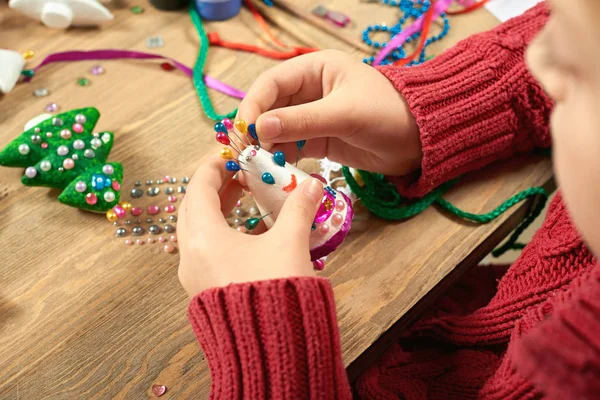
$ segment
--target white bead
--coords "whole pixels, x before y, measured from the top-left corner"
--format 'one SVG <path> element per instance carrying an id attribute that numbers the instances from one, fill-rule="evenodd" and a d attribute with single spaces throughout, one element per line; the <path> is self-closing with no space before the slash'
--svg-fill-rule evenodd
<path id="1" fill-rule="evenodd" d="M 86 149 L 84 152 L 84 157 L 89 158 L 93 158 L 95 156 L 95 152 L 94 151 L 90 149 Z"/>
<path id="2" fill-rule="evenodd" d="M 96 138 L 95 138 L 91 140 L 91 145 L 93 149 L 96 149 L 102 146 L 102 141 L 100 139 Z"/>
<path id="3" fill-rule="evenodd" d="M 115 196 L 114 192 L 110 191 L 108 191 L 104 193 L 104 197 L 103 195 L 105 201 L 111 203 L 109 202 L 113 202 L 115 200 Z"/>
<path id="4" fill-rule="evenodd" d="M 83 140 L 79 139 L 78 139 L 73 142 L 73 148 L 77 150 L 80 150 L 84 148 L 85 147 L 85 143 Z"/>
<path id="5" fill-rule="evenodd" d="M 57 150 L 57 154 L 60 156 L 64 156 L 68 154 L 69 150 L 66 146 L 62 145 L 60 146 L 59 146 Z"/>
<path id="6" fill-rule="evenodd" d="M 75 121 L 78 123 L 83 124 L 86 122 L 86 117 L 82 114 L 77 114 L 75 117 Z"/>
<path id="7" fill-rule="evenodd" d="M 42 160 L 40 164 L 40 169 L 45 172 L 49 171 L 52 167 L 52 166 L 51 162 L 47 160 Z"/>
<path id="8" fill-rule="evenodd" d="M 37 170 L 33 167 L 28 167 L 25 172 L 25 175 L 29 178 L 34 178 L 37 174 Z"/>
<path id="9" fill-rule="evenodd" d="M 26 144 L 20 144 L 18 148 L 19 153 L 23 155 L 27 155 L 30 151 L 30 149 L 28 145 Z"/>
<path id="10" fill-rule="evenodd" d="M 107 164 L 103 166 L 102 171 L 103 173 L 107 175 L 111 175 L 114 173 L 114 169 L 112 165 L 108 164 Z"/>
<path id="11" fill-rule="evenodd" d="M 110 142 L 111 138 L 110 134 L 106 133 L 104 133 L 101 138 L 104 143 L 106 143 Z"/>
<path id="12" fill-rule="evenodd" d="M 75 186 L 76 191 L 80 193 L 85 192 L 87 188 L 87 185 L 82 181 L 78 181 Z"/>

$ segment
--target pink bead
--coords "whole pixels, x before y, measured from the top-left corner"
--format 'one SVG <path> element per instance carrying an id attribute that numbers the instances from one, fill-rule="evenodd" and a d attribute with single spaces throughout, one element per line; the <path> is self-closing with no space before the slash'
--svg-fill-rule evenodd
<path id="1" fill-rule="evenodd" d="M 342 215 L 337 213 L 335 213 L 332 217 L 332 222 L 334 226 L 340 226 L 343 222 L 344 219 Z"/>
<path id="2" fill-rule="evenodd" d="M 48 143 L 45 142 L 41 144 L 41 147 L 44 149 L 48 148 Z"/>
<path id="3" fill-rule="evenodd" d="M 168 205 L 165 208 L 165 210 L 167 213 L 171 213 L 175 211 L 175 206 L 173 205 Z"/>
<path id="4" fill-rule="evenodd" d="M 113 207 L 113 210 L 119 219 L 127 217 L 126 216 L 126 210 L 121 207 L 122 206 L 117 205 Z"/>
<path id="5" fill-rule="evenodd" d="M 164 252 L 171 253 L 175 250 L 175 247 L 169 244 L 166 244 L 163 249 L 164 249 Z"/>
<path id="6" fill-rule="evenodd" d="M 341 200 L 336 200 L 335 205 L 335 210 L 340 212 L 344 210 L 345 208 L 345 202 Z"/>
<path id="7" fill-rule="evenodd" d="M 164 176 L 162 180 L 164 184 L 165 183 L 169 183 L 170 180 L 170 176 Z"/>
<path id="8" fill-rule="evenodd" d="M 72 127 L 73 131 L 77 133 L 82 133 L 84 129 L 82 125 L 83 124 L 78 123 L 74 123 Z"/>
<path id="9" fill-rule="evenodd" d="M 239 226 L 235 229 L 239 232 L 244 233 L 248 232 L 247 231 L 247 229 L 243 226 Z"/>
<path id="10" fill-rule="evenodd" d="M 226 118 L 222 120 L 223 125 L 229 130 L 233 129 L 234 126 L 232 122 L 229 118 Z"/>
<path id="11" fill-rule="evenodd" d="M 320 259 L 313 261 L 313 265 L 314 269 L 318 271 L 322 271 L 324 268 L 324 262 Z"/>
<path id="12" fill-rule="evenodd" d="M 160 242 L 164 242 L 167 240 L 163 237 L 159 237 L 158 240 Z"/>
<path id="13" fill-rule="evenodd" d="M 252 157 L 256 156 L 257 152 L 255 150 L 251 150 L 251 156 L 254 156 Z"/>
<path id="14" fill-rule="evenodd" d="M 126 239 L 125 242 L 126 245 L 132 245 L 133 243 L 133 241 L 129 239 Z"/>
<path id="15" fill-rule="evenodd" d="M 113 190 L 118 191 L 121 189 L 121 186 L 119 182 L 115 180 L 112 181 L 112 186 Z"/>
<path id="16" fill-rule="evenodd" d="M 177 242 L 177 236 L 175 235 L 171 235 L 170 238 L 171 241 L 173 242 Z"/>
<path id="17" fill-rule="evenodd" d="M 92 193 L 88 193 L 86 196 L 86 200 L 87 204 L 91 205 L 95 205 L 97 202 L 97 198 L 96 194 Z"/>
<path id="18" fill-rule="evenodd" d="M 75 164 L 74 160 L 70 158 L 66 158 L 63 162 L 63 167 L 68 170 L 73 169 L 75 165 Z"/>
<path id="19" fill-rule="evenodd" d="M 132 215 L 134 216 L 138 216 L 142 214 L 143 212 L 143 210 L 141 208 L 137 207 L 133 207 L 131 210 Z"/>
<path id="20" fill-rule="evenodd" d="M 150 245 L 151 244 L 155 243 L 155 239 L 151 237 L 149 237 L 148 239 L 147 237 L 147 241 Z"/>
<path id="21" fill-rule="evenodd" d="M 145 241 L 141 239 L 139 239 L 135 242 L 139 245 L 144 245 L 145 243 Z"/>
<path id="22" fill-rule="evenodd" d="M 171 202 L 175 202 L 177 201 L 177 197 L 173 195 L 169 195 L 171 196 L 168 196 L 168 201 Z"/>
<path id="23" fill-rule="evenodd" d="M 67 129 L 63 129 L 60 134 L 61 138 L 64 139 L 70 139 L 72 136 L 72 132 Z"/>
<path id="24" fill-rule="evenodd" d="M 242 204 L 241 200 L 238 200 L 236 204 L 236 207 L 241 207 L 242 205 Z"/>
<path id="25" fill-rule="evenodd" d="M 148 214 L 153 215 L 154 215 L 158 214 L 160 210 L 159 207 L 154 205 L 155 206 L 148 206 L 147 210 Z"/>
<path id="26" fill-rule="evenodd" d="M 320 234 L 324 235 L 328 233 L 330 228 L 329 229 L 329 225 L 325 223 L 321 223 L 323 224 L 319 225 L 318 230 Z"/>

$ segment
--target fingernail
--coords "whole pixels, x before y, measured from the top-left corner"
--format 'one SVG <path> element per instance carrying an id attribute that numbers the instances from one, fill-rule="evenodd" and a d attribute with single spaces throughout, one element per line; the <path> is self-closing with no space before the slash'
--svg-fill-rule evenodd
<path id="1" fill-rule="evenodd" d="M 266 116 L 260 120 L 260 124 L 259 137 L 262 139 L 270 139 L 275 138 L 281 135 L 282 131 L 282 127 L 281 122 L 279 118 L 275 116 Z"/>
<path id="2" fill-rule="evenodd" d="M 321 182 L 316 179 L 312 178 L 309 184 L 303 186 L 303 190 L 304 194 L 310 199 L 313 204 L 315 204 L 322 198 L 323 194 L 323 186 Z"/>

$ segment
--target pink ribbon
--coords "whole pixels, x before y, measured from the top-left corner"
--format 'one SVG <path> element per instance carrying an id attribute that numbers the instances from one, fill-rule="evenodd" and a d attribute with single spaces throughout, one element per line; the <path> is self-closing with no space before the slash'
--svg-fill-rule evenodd
<path id="1" fill-rule="evenodd" d="M 155 54 L 136 51 L 132 51 L 109 49 L 100 49 L 102 50 L 80 51 L 70 51 L 55 53 L 48 55 L 40 64 L 33 68 L 34 74 L 41 68 L 46 65 L 55 62 L 82 61 L 89 60 L 103 60 L 126 59 L 160 59 L 169 61 L 189 77 L 193 78 L 193 72 L 191 68 L 171 58 Z M 243 99 L 246 93 L 204 74 L 204 79 L 207 87 L 214 89 L 232 97 Z"/>
<path id="2" fill-rule="evenodd" d="M 397 48 L 403 45 L 408 37 L 422 30 L 422 27 L 425 16 L 424 14 L 412 24 L 393 38 L 388 43 L 376 56 L 372 64 L 373 66 L 377 66 L 393 51 Z M 434 4 L 434 12 L 432 17 L 432 21 L 436 19 L 449 8 L 453 0 L 437 0 Z"/>

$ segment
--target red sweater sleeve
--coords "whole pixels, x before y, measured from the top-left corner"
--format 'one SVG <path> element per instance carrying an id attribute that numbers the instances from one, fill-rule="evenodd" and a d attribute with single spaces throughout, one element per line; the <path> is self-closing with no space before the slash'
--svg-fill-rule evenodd
<path id="1" fill-rule="evenodd" d="M 548 20 L 549 12 L 545 3 L 541 3 L 521 16 L 510 20 L 490 31 L 472 36 L 431 60 L 419 66 L 402 68 L 384 67 L 378 68 L 405 97 L 419 127 L 423 152 L 421 169 L 411 176 L 390 178 L 396 183 L 400 193 L 409 197 L 421 197 L 442 183 L 474 169 L 480 168 L 494 161 L 509 157 L 516 152 L 527 152 L 536 147 L 549 147 L 551 142 L 549 131 L 549 117 L 553 103 L 528 71 L 524 59 L 524 53 L 527 45 Z"/>
<path id="2" fill-rule="evenodd" d="M 515 343 L 513 359 L 518 372 L 532 382 L 538 389 L 546 394 L 546 398 L 550 400 L 577 399 L 584 400 L 599 399 L 600 393 L 600 267 L 596 266 L 580 285 L 574 288 L 572 298 L 563 306 L 558 308 L 543 322 Z"/>
<path id="3" fill-rule="evenodd" d="M 231 285 L 226 287 L 206 290 L 192 299 L 189 306 L 188 315 L 195 333 L 206 355 L 212 378 L 211 399 L 351 399 L 351 393 L 341 356 L 340 341 L 333 292 L 328 279 L 302 277 Z"/>

